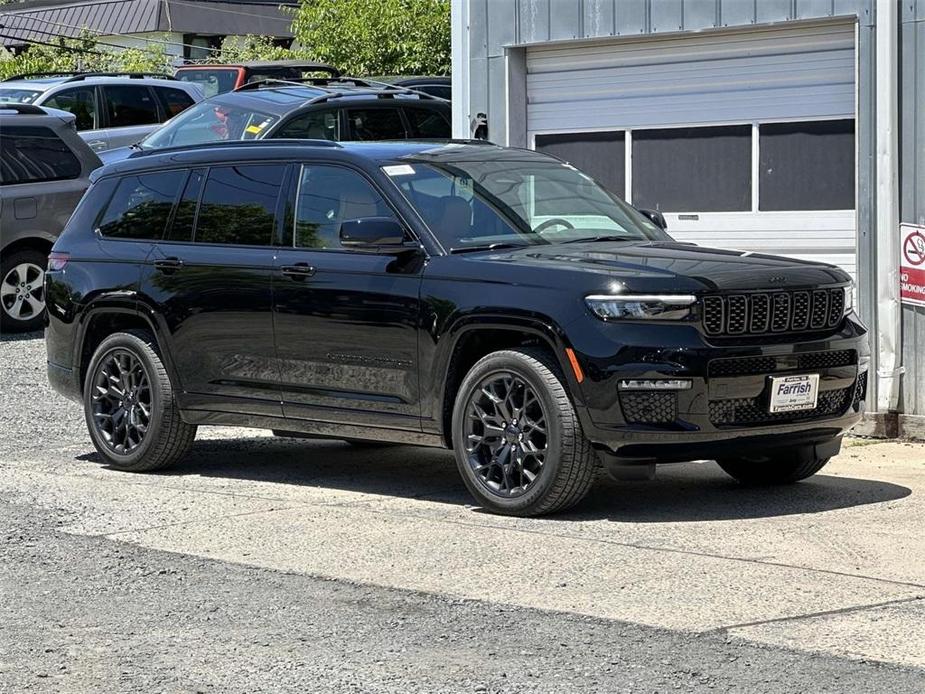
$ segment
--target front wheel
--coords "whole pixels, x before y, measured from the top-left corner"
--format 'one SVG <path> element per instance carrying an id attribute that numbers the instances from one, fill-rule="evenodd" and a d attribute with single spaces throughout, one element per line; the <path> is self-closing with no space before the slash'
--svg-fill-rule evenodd
<path id="1" fill-rule="evenodd" d="M 583 432 L 557 366 L 544 352 L 523 349 L 499 351 L 489 354 L 474 365 L 462 382 L 455 403 L 453 415 L 453 445 L 458 468 L 469 491 L 482 506 L 496 513 L 520 516 L 535 516 L 564 510 L 578 503 L 592 486 L 597 471 L 597 458 Z"/>
<path id="2" fill-rule="evenodd" d="M 135 472 L 156 470 L 170 466 L 184 455 L 193 443 L 197 427 L 182 421 L 173 388 L 152 336 L 143 330 L 112 334 L 102 341 L 94 353 L 88 369 L 84 386 L 84 402 L 85 416 L 90 435 L 96 449 L 104 461 L 116 469 Z"/>
<path id="3" fill-rule="evenodd" d="M 806 457 L 799 455 L 799 451 L 791 451 L 762 456 L 749 456 L 717 460 L 718 465 L 729 475 L 743 484 L 761 486 L 791 484 L 810 477 L 818 472 L 829 462 L 830 458 Z"/>

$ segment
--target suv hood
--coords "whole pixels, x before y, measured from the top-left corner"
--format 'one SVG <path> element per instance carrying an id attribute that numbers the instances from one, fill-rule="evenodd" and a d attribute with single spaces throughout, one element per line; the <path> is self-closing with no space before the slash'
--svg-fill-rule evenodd
<path id="1" fill-rule="evenodd" d="M 521 267 L 545 271 L 562 270 L 604 274 L 608 279 L 623 282 L 631 289 L 651 289 L 657 286 L 660 291 L 697 291 L 767 289 L 814 286 L 847 283 L 851 279 L 844 271 L 835 266 L 777 256 L 707 248 L 673 242 L 591 242 L 520 248 L 471 257 L 472 260 L 496 263 L 514 263 Z"/>

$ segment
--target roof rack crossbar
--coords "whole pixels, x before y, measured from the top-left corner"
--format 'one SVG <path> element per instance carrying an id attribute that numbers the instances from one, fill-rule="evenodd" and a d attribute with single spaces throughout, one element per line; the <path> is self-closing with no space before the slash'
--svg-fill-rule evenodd
<path id="1" fill-rule="evenodd" d="M 249 91 L 264 88 L 270 89 L 279 86 L 311 86 L 321 89 L 329 89 L 346 83 L 357 87 L 364 87 L 368 90 L 347 93 L 341 92 L 333 92 L 325 97 L 330 99 L 348 96 L 378 96 L 384 98 L 391 98 L 398 94 L 407 94 L 416 96 L 421 99 L 432 100 L 444 103 L 448 100 L 424 92 L 397 85 L 361 78 L 343 76 L 335 78 L 302 78 L 286 79 L 268 78 L 246 83 L 234 91 Z"/>
<path id="2" fill-rule="evenodd" d="M 219 148 L 254 147 L 259 146 L 263 147 L 281 145 L 291 145 L 330 148 L 341 148 L 341 144 L 335 141 L 320 139 L 294 138 L 270 138 L 268 139 L 242 140 L 228 140 L 194 143 L 171 147 L 144 149 L 139 150 L 134 156 L 152 155 L 171 152 L 176 153 L 181 153 L 185 151 L 196 151 L 204 149 Z"/>

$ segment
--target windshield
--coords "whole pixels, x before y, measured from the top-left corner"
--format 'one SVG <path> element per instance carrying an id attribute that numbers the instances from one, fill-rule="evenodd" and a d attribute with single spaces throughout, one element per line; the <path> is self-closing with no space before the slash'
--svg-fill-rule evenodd
<path id="1" fill-rule="evenodd" d="M 187 109 L 152 133 L 139 144 L 141 149 L 156 149 L 219 141 L 253 140 L 262 137 L 273 124 L 277 122 L 278 117 L 270 114 L 208 101 L 203 101 Z"/>
<path id="2" fill-rule="evenodd" d="M 446 248 L 456 251 L 498 245 L 536 245 L 598 240 L 671 240 L 666 234 L 630 206 L 604 190 L 589 177 L 571 166 L 552 159 L 545 161 L 539 157 L 521 161 L 468 161 L 415 163 L 382 167 Z"/>
<path id="3" fill-rule="evenodd" d="M 178 70 L 175 75 L 177 79 L 197 84 L 202 88 L 206 98 L 230 91 L 235 88 L 239 73 L 238 69 L 197 69 Z"/>
<path id="4" fill-rule="evenodd" d="M 9 103 L 30 104 L 43 92 L 34 90 L 14 88 L 2 88 L 0 91 L 0 103 Z"/>

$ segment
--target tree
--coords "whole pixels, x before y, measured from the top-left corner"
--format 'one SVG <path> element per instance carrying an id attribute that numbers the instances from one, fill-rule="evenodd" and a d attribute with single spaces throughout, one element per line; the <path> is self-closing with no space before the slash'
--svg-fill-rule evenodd
<path id="1" fill-rule="evenodd" d="M 363 75 L 396 75 L 400 74 L 441 75 L 449 74 L 451 64 L 450 17 L 450 0 L 301 0 L 299 7 L 294 10 L 293 33 L 302 46 L 299 52 L 319 61 L 330 63 L 346 74 Z"/>

